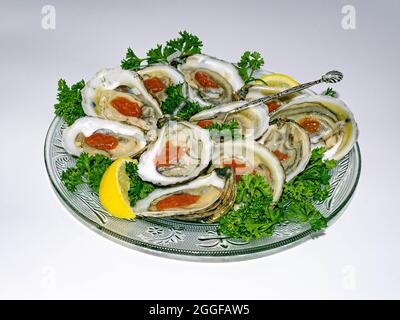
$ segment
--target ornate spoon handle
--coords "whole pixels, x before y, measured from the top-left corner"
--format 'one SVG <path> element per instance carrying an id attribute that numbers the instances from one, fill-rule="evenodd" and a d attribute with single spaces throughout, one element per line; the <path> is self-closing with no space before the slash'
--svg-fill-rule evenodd
<path id="1" fill-rule="evenodd" d="M 268 96 L 259 98 L 249 102 L 234 109 L 226 113 L 224 117 L 223 122 L 225 122 L 228 116 L 234 113 L 240 112 L 240 111 L 257 106 L 259 103 L 263 103 L 271 101 L 293 93 L 298 92 L 324 82 L 325 83 L 337 83 L 343 79 L 343 74 L 338 71 L 329 71 L 319 79 L 315 81 L 305 83 L 288 89 Z"/>

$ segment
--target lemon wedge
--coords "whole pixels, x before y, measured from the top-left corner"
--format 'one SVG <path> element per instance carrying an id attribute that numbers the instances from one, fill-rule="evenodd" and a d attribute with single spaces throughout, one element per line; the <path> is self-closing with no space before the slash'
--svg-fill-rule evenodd
<path id="1" fill-rule="evenodd" d="M 103 207 L 112 215 L 119 218 L 135 218 L 135 213 L 131 210 L 128 194 L 130 183 L 130 179 L 126 173 L 125 168 L 127 162 L 138 162 L 128 157 L 116 159 L 105 172 L 100 183 L 99 192 L 99 200 Z"/>
<path id="2" fill-rule="evenodd" d="M 261 76 L 260 79 L 267 83 L 269 87 L 273 87 L 285 89 L 293 87 L 299 85 L 299 83 L 291 77 L 287 75 L 283 74 L 279 74 L 275 73 L 277 74 L 269 74 Z M 257 84 L 265 84 L 262 82 L 257 80 Z"/>

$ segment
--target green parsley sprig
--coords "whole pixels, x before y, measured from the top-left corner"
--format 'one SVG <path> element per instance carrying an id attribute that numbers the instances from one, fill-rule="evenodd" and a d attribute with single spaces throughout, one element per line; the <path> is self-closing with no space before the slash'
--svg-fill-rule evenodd
<path id="1" fill-rule="evenodd" d="M 144 181 L 139 177 L 138 172 L 138 165 L 132 162 L 127 162 L 125 168 L 126 173 L 130 179 L 130 187 L 128 191 L 128 195 L 131 207 L 135 206 L 136 202 L 144 198 L 155 189 L 154 185 L 150 183 Z"/>
<path id="2" fill-rule="evenodd" d="M 289 201 L 304 202 L 311 200 L 312 201 L 321 201 L 326 199 L 329 195 L 329 182 L 331 177 L 330 172 L 336 165 L 336 160 L 323 160 L 323 156 L 326 151 L 326 148 L 322 147 L 313 150 L 310 161 L 304 171 L 284 185 L 280 203 L 284 204 Z"/>
<path id="3" fill-rule="evenodd" d="M 210 124 L 205 126 L 204 128 L 209 130 L 211 135 L 211 138 L 214 140 L 218 139 L 222 142 L 224 138 L 229 137 L 233 139 L 236 139 L 242 137 L 242 136 L 241 132 L 237 129 L 239 129 L 239 123 L 234 119 L 228 122 L 222 123 L 213 122 L 212 124 Z"/>
<path id="4" fill-rule="evenodd" d="M 172 114 L 179 108 L 180 108 L 176 115 L 184 120 L 188 120 L 195 114 L 211 107 L 212 106 L 202 106 L 197 102 L 189 100 L 183 93 L 183 83 L 178 83 L 180 84 L 170 86 L 166 88 L 165 92 L 167 96 L 166 100 L 162 102 L 161 106 L 161 110 L 162 110 L 164 114 Z"/>
<path id="5" fill-rule="evenodd" d="M 277 210 L 272 207 L 272 196 L 269 185 L 261 175 L 242 175 L 237 187 L 236 203 L 240 204 L 239 208 L 223 215 L 219 221 L 219 231 L 230 237 L 237 238 L 241 238 L 244 240 L 258 239 L 265 236 L 271 236 L 274 230 L 274 226 L 281 220 L 281 211 Z"/>
<path id="6" fill-rule="evenodd" d="M 309 223 L 313 231 L 319 231 L 327 227 L 327 222 L 326 218 L 322 216 L 320 212 L 316 209 L 312 203 L 308 201 L 304 202 L 300 202 L 292 201 L 283 211 L 282 209 L 283 214 L 281 220 L 283 222 L 287 221 L 293 223 Z"/>
<path id="7" fill-rule="evenodd" d="M 242 78 L 246 85 L 247 83 L 257 80 L 260 80 L 254 77 L 254 72 L 260 69 L 264 64 L 264 59 L 262 58 L 260 53 L 255 51 L 253 52 L 247 51 L 246 50 L 241 57 L 240 61 L 235 65 L 238 70 L 239 74 Z"/>
<path id="8" fill-rule="evenodd" d="M 137 70 L 140 68 L 143 61 L 146 61 L 146 58 L 140 58 L 134 53 L 133 49 L 129 47 L 127 50 L 127 52 L 124 59 L 122 60 L 121 61 L 121 67 L 122 69 L 131 70 Z"/>
<path id="9" fill-rule="evenodd" d="M 102 155 L 98 154 L 90 156 L 86 153 L 81 153 L 76 162 L 76 166 L 68 168 L 63 172 L 61 176 L 61 180 L 69 191 L 74 192 L 78 185 L 86 183 L 94 192 L 98 193 L 99 191 L 100 182 L 104 173 L 111 164 L 112 162 L 110 159 Z"/>
<path id="10" fill-rule="evenodd" d="M 203 45 L 202 41 L 196 36 L 186 31 L 179 32 L 179 37 L 167 41 L 165 45 L 156 44 L 156 47 L 149 50 L 145 58 L 141 58 L 133 52 L 132 48 L 128 48 L 125 58 L 121 62 L 122 69 L 137 70 L 142 67 L 143 62 L 147 62 L 147 65 L 150 65 L 159 63 L 168 64 L 173 62 L 169 59 L 174 54 L 174 61 L 179 61 L 191 55 L 201 52 Z"/>
<path id="11" fill-rule="evenodd" d="M 204 127 L 207 129 L 212 130 L 224 131 L 222 130 L 231 130 L 231 131 L 239 128 L 239 123 L 235 120 L 231 120 L 231 121 L 223 123 L 214 122 Z"/>
<path id="12" fill-rule="evenodd" d="M 169 55 L 176 52 L 180 53 L 178 58 L 182 59 L 195 54 L 201 53 L 203 45 L 202 41 L 196 36 L 187 32 L 188 31 L 179 32 L 179 37 L 175 39 L 169 40 L 166 45 Z"/>
<path id="13" fill-rule="evenodd" d="M 204 110 L 206 110 L 212 107 L 213 106 L 202 106 L 198 103 L 199 102 L 186 100 L 186 102 L 184 106 L 177 112 L 177 116 L 184 120 L 188 121 L 192 116 Z"/>
<path id="14" fill-rule="evenodd" d="M 266 203 L 271 204 L 273 199 L 271 194 L 269 185 L 262 176 L 258 175 L 253 176 L 251 175 L 242 175 L 240 181 L 237 186 L 237 193 L 235 203 L 238 204 L 245 202 L 249 197 L 264 198 Z"/>
<path id="15" fill-rule="evenodd" d="M 328 96 L 335 97 L 337 96 L 337 92 L 333 89 L 334 88 L 328 87 L 326 91 L 325 90 L 324 95 Z"/>
<path id="16" fill-rule="evenodd" d="M 241 205 L 238 209 L 230 211 L 219 220 L 219 230 L 225 235 L 236 238 L 241 238 L 245 240 L 258 239 L 264 236 L 271 236 L 276 225 L 286 222 L 297 223 L 309 223 L 313 231 L 319 231 L 327 226 L 327 221 L 313 205 L 315 201 L 327 199 L 329 191 L 330 170 L 336 166 L 336 161 L 332 160 L 324 161 L 323 156 L 326 150 L 325 148 L 319 148 L 313 150 L 310 162 L 303 172 L 284 185 L 282 196 L 277 204 L 273 204 L 272 199 L 272 195 L 268 184 L 263 177 L 256 175 L 242 175 L 237 187 L 236 203 Z"/>
<path id="17" fill-rule="evenodd" d="M 165 89 L 165 93 L 167 97 L 161 104 L 161 109 L 164 114 L 173 114 L 175 110 L 185 102 L 186 102 L 186 99 L 183 93 L 183 83 L 178 83 L 178 84 L 170 86 Z"/>
<path id="18" fill-rule="evenodd" d="M 77 119 L 85 116 L 82 106 L 82 101 L 81 90 L 85 87 L 85 82 L 82 80 L 76 83 L 69 87 L 64 79 L 60 79 L 58 82 L 58 91 L 57 96 L 58 102 L 54 106 L 54 111 L 56 115 L 62 117 L 68 125 L 72 125 Z"/>

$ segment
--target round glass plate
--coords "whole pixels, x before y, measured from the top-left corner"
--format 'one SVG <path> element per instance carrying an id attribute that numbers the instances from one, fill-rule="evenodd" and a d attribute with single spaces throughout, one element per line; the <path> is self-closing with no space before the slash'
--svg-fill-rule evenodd
<path id="1" fill-rule="evenodd" d="M 131 248 L 140 250 L 167 257 L 189 260 L 204 261 L 221 261 L 242 260 L 260 257 L 286 249 L 318 235 L 312 232 L 308 224 L 286 224 L 278 226 L 272 236 L 253 241 L 245 241 L 228 238 L 217 233 L 217 225 L 175 221 L 170 219 L 146 218 L 137 218 L 131 221 L 112 217 L 103 209 L 96 194 L 91 191 L 87 185 L 80 185 L 75 193 L 68 191 L 60 180 L 60 176 L 65 169 L 75 164 L 75 159 L 64 151 L 61 141 L 62 132 L 66 125 L 61 118 L 56 117 L 53 121 L 48 131 L 45 143 L 45 164 L 51 182 L 57 195 L 68 210 L 83 223 L 107 238 Z M 333 171 L 330 194 L 328 199 L 315 205 L 328 220 L 328 226 L 344 210 L 353 195 L 359 179 L 361 167 L 360 149 L 357 144 L 345 158 L 341 160 Z"/>

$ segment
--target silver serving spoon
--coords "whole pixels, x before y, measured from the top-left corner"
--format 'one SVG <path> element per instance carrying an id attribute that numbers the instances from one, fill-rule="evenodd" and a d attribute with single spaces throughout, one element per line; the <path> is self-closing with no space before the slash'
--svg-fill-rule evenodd
<path id="1" fill-rule="evenodd" d="M 268 102 L 296 92 L 298 92 L 311 87 L 318 84 L 323 83 L 335 83 L 340 82 L 343 78 L 343 74 L 338 71 L 329 71 L 319 79 L 315 81 L 305 83 L 288 89 L 268 96 L 259 98 L 249 102 L 234 109 L 226 113 L 223 119 L 223 123 L 225 123 L 228 116 L 234 113 L 257 106 L 258 104 Z"/>

